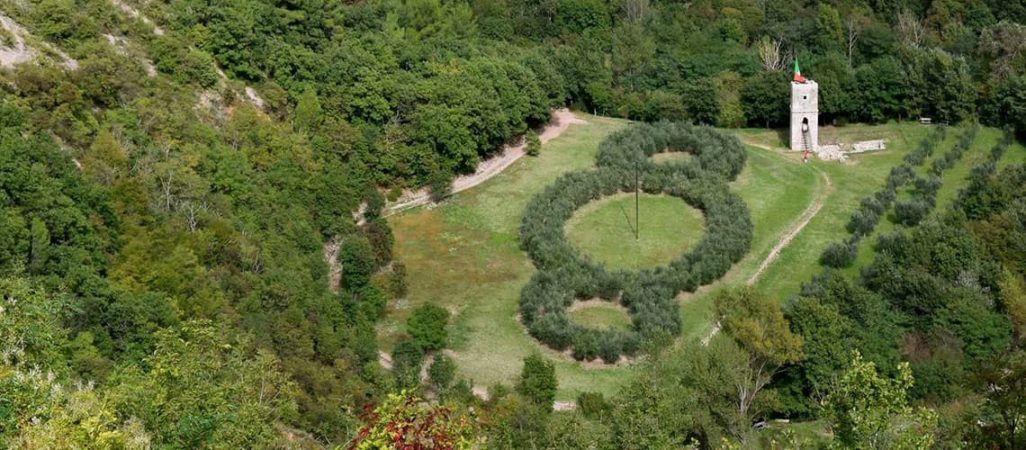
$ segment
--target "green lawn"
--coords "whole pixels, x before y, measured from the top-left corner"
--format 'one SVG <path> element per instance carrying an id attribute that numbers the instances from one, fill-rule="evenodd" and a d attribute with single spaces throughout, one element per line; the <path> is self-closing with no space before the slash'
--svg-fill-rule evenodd
<path id="1" fill-rule="evenodd" d="M 704 217 L 700 210 L 690 207 L 680 198 L 664 195 L 640 194 L 636 213 L 635 196 L 631 193 L 621 193 L 592 202 L 579 209 L 565 226 L 569 241 L 583 253 L 613 269 L 637 270 L 641 268 L 667 264 L 681 255 L 698 242 L 704 231 Z M 635 219 L 639 223 L 637 239 L 635 235 Z"/>
<path id="2" fill-rule="evenodd" d="M 657 153 L 651 156 L 650 159 L 655 162 L 659 163 L 666 162 L 684 162 L 688 161 L 693 158 L 692 154 L 685 152 L 679 151 L 677 152 L 667 152 Z"/>
<path id="3" fill-rule="evenodd" d="M 577 303 L 569 309 L 568 316 L 574 323 L 595 329 L 607 329 L 612 328 L 629 329 L 631 325 L 630 318 L 625 308 L 615 303 L 601 300 L 595 300 L 585 303 Z"/>
<path id="4" fill-rule="evenodd" d="M 848 237 L 845 226 L 851 213 L 856 209 L 861 198 L 870 195 L 881 187 L 891 167 L 900 163 L 905 154 L 915 149 L 919 142 L 932 129 L 910 122 L 871 126 L 867 125 L 852 125 L 844 127 L 824 127 L 821 131 L 821 143 L 841 141 L 850 143 L 857 140 L 882 139 L 887 140 L 887 150 L 851 156 L 846 162 L 826 162 L 813 158 L 808 164 L 830 179 L 832 186 L 825 198 L 823 208 L 781 253 L 773 265 L 766 270 L 756 284 L 756 288 L 783 301 L 798 292 L 800 286 L 822 270 L 818 260 L 823 248 L 831 242 Z M 775 148 L 783 148 L 777 133 L 763 130 L 742 130 L 743 138 L 765 143 Z"/>
<path id="5" fill-rule="evenodd" d="M 583 365 L 542 346 L 528 336 L 516 318 L 519 293 L 535 270 L 519 246 L 518 229 L 526 202 L 564 172 L 592 167 L 598 144 L 611 133 L 626 126 L 628 122 L 580 114 L 589 124 L 571 126 L 564 135 L 544 145 L 540 157 L 525 157 L 498 176 L 435 207 L 416 209 L 388 218 L 396 237 L 395 255 L 408 266 L 409 297 L 393 303 L 378 330 L 384 348 L 388 350 L 402 333 L 402 325 L 413 306 L 429 302 L 448 308 L 454 315 L 450 344 L 461 375 L 480 386 L 514 382 L 525 355 L 537 350 L 555 362 L 559 381 L 558 400 L 571 400 L 581 391 L 595 391 L 612 394 L 632 377 L 633 366 L 598 367 L 594 364 Z M 748 163 L 731 188 L 746 200 L 755 227 L 751 251 L 718 283 L 682 298 L 683 338 L 699 338 L 709 333 L 712 294 L 720 287 L 743 285 L 815 197 L 824 197 L 825 203 L 819 213 L 766 270 L 756 286 L 783 301 L 798 291 L 801 284 L 820 271 L 818 257 L 826 243 L 848 236 L 844 226 L 861 197 L 880 189 L 888 171 L 930 130 L 926 126 L 893 123 L 879 126 L 858 125 L 823 129 L 823 136 L 839 139 L 888 138 L 888 150 L 857 156 L 844 163 L 815 161 L 803 165 L 797 153 L 783 151 L 779 132 L 763 130 L 732 130 L 746 141 L 766 148 L 747 146 Z M 595 211 L 583 211 L 580 220 L 600 220 L 603 215 L 623 215 L 615 203 L 624 200 L 633 211 L 631 198 L 595 202 Z M 701 233 L 670 233 L 681 227 L 681 210 L 655 222 L 663 224 L 664 239 L 699 238 Z M 575 320 L 621 322 L 627 317 L 585 308 L 575 312 Z M 620 249 L 633 239 L 624 225 L 612 239 Z M 662 229 L 642 218 L 641 234 Z M 571 238 L 584 248 L 588 239 L 571 230 Z M 1015 145 L 1008 153 L 1021 160 L 1025 152 Z M 667 198 L 668 203 L 687 209 L 681 201 Z M 957 167 L 948 172 L 956 179 L 962 169 Z M 668 209 L 642 205 L 642 211 Z M 823 174 L 829 177 L 833 187 L 827 188 Z M 583 230 L 586 234 L 601 235 L 597 230 Z"/>

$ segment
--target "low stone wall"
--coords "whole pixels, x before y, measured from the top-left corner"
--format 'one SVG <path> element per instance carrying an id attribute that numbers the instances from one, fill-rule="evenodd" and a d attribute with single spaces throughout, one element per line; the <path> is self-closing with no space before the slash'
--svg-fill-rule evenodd
<path id="1" fill-rule="evenodd" d="M 870 140 L 868 141 L 863 141 L 857 142 L 852 145 L 852 149 L 847 153 L 858 153 L 870 151 L 884 150 L 886 148 L 884 140 Z"/>

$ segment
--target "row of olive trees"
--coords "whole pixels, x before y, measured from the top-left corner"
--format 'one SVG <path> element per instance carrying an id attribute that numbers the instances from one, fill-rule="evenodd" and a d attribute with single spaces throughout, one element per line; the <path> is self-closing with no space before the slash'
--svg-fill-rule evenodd
<path id="1" fill-rule="evenodd" d="M 969 219 L 977 220 L 985 218 L 987 212 L 992 210 L 994 205 L 1006 202 L 1011 195 L 1004 189 L 1000 189 L 991 180 L 997 172 L 998 163 L 1005 153 L 1015 138 L 1015 130 L 1006 126 L 1002 137 L 990 151 L 986 160 L 973 167 L 968 178 L 968 182 L 964 188 L 960 190 L 954 206 L 965 212 Z"/>
<path id="2" fill-rule="evenodd" d="M 676 123 L 662 123 L 653 125 L 640 125 L 615 134 L 602 143 L 598 153 L 596 170 L 572 172 L 560 177 L 528 204 L 520 229 L 521 243 L 539 270 L 521 292 L 520 307 L 521 318 L 532 336 L 557 350 L 571 349 L 574 358 L 588 360 L 599 358 L 613 363 L 623 355 L 634 355 L 645 343 L 676 335 L 680 330 L 680 319 L 674 298 L 680 291 L 691 291 L 720 277 L 748 251 L 752 237 L 752 226 L 747 208 L 741 198 L 729 191 L 726 182 L 736 177 L 744 166 L 745 154 L 739 140 L 708 128 Z M 587 203 L 618 192 L 634 190 L 636 181 L 644 192 L 675 196 L 704 212 L 707 226 L 705 235 L 695 247 L 666 266 L 642 270 L 636 273 L 609 270 L 577 251 L 566 239 L 564 224 L 576 210 Z M 565 311 L 575 300 L 583 298 L 597 298 L 618 302 L 627 308 L 633 323 L 633 330 L 596 330 L 573 324 Z M 695 157 L 684 162 L 656 163 L 648 158 L 655 153 L 684 150 Z"/>
<path id="3" fill-rule="evenodd" d="M 969 148 L 975 138 L 979 127 L 974 125 L 967 129 L 959 138 L 955 145 L 941 156 L 933 160 L 928 175 L 924 177 L 919 177 L 915 180 L 911 195 L 908 199 L 897 200 L 894 205 L 894 222 L 902 225 L 909 226 L 917 224 L 929 214 L 936 205 L 936 195 L 942 184 L 940 176 L 960 159 Z"/>
<path id="4" fill-rule="evenodd" d="M 946 126 L 939 126 L 921 141 L 916 149 L 904 156 L 903 163 L 891 169 L 883 187 L 871 196 L 862 198 L 858 209 L 850 217 L 845 229 L 852 235 L 842 241 L 832 243 L 825 248 L 820 257 L 821 264 L 828 267 L 840 268 L 851 266 L 857 255 L 858 244 L 862 238 L 871 234 L 886 212 L 897 200 L 899 189 L 913 182 L 919 184 L 914 167 L 921 166 L 933 154 L 937 145 L 946 137 Z M 927 183 L 932 186 L 934 182 Z"/>

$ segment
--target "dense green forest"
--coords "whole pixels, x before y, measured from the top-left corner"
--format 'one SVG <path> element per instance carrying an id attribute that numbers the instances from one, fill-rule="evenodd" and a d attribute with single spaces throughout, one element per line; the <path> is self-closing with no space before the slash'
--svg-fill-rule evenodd
<path id="1" fill-rule="evenodd" d="M 828 268 L 793 299 L 769 299 L 750 291 L 725 292 L 716 302 L 723 331 L 706 346 L 687 343 L 658 352 L 638 368 L 640 375 L 617 399 L 583 394 L 574 413 L 553 413 L 554 369 L 541 357 L 529 357 L 518 385 L 494 387 L 487 402 L 477 398 L 442 351 L 448 310 L 427 308 L 414 314 L 389 371 L 380 364 L 374 327 L 391 299 L 403 297 L 405 268 L 392 254 L 393 236 L 379 211 L 405 189 L 442 186 L 548 120 L 550 108 L 563 106 L 642 121 L 674 120 L 727 127 L 785 125 L 790 64 L 796 57 L 821 90 L 821 123 L 879 122 L 928 116 L 939 122 L 976 122 L 1010 129 L 997 155 L 1026 125 L 1026 2 L 989 0 L 694 0 L 161 0 L 1 0 L 0 48 L 31 50 L 28 62 L 3 62 L 0 84 L 0 448 L 263 448 L 376 447 L 401 427 L 413 448 L 658 448 L 799 445 L 789 433 L 755 435 L 751 423 L 772 418 L 829 421 L 838 447 L 853 448 L 975 447 L 1012 449 L 1026 447 L 1026 246 L 1026 167 L 997 168 L 997 158 L 977 167 L 952 209 L 933 209 L 934 180 L 899 174 L 880 199 L 866 199 L 849 228 L 857 237 L 872 229 L 892 204 L 906 227 L 877 238 L 875 259 L 854 278 Z M 841 268 L 852 264 L 843 243 L 823 263 Z M 342 266 L 341 282 L 334 286 L 325 254 Z M 918 189 L 912 198 L 894 199 L 894 189 L 907 184 Z M 426 352 L 433 352 L 426 381 L 419 374 Z"/>

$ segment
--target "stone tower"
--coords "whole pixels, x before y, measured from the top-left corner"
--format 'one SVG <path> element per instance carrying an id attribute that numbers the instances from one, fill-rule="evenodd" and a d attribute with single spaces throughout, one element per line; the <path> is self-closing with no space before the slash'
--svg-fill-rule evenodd
<path id="1" fill-rule="evenodd" d="M 797 60 L 795 60 L 794 75 L 791 85 L 790 149 L 795 150 L 807 150 L 814 153 L 818 150 L 818 85 L 814 81 L 806 79 L 801 75 Z"/>

